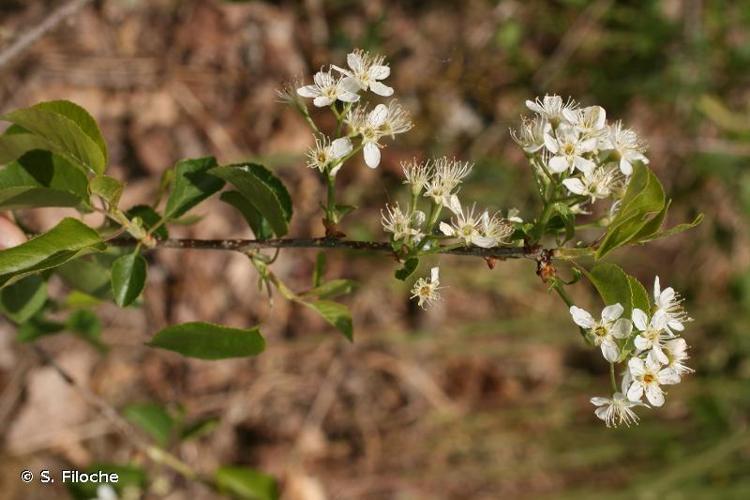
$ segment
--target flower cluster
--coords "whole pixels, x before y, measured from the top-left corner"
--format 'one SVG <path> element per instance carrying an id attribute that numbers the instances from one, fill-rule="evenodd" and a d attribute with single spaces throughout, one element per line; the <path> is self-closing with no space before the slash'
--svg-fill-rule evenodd
<path id="1" fill-rule="evenodd" d="M 304 103 L 297 102 L 295 97 L 286 93 L 285 99 L 293 102 L 308 120 L 315 134 L 315 145 L 308 153 L 307 165 L 329 176 L 335 176 L 345 161 L 362 149 L 366 165 L 372 168 L 378 167 L 381 159 L 382 140 L 386 137 L 394 138 L 398 134 L 408 131 L 413 126 L 408 113 L 394 98 L 386 104 L 380 103 L 369 109 L 367 103 L 363 103 L 367 92 L 386 97 L 393 95 L 393 89 L 382 82 L 390 75 L 390 69 L 382 56 L 373 56 L 361 50 L 356 50 L 347 56 L 347 69 L 332 64 L 328 69 L 323 68 L 314 75 L 313 84 L 301 86 L 295 90 L 298 96 L 313 99 L 313 105 L 320 108 L 329 107 L 337 119 L 336 137 L 332 139 L 323 134 L 313 122 Z M 341 129 L 346 125 L 346 130 Z"/>
<path id="2" fill-rule="evenodd" d="M 590 313 L 576 306 L 570 307 L 570 313 L 575 323 L 586 331 L 588 337 L 595 345 L 600 347 L 603 357 L 612 364 L 623 362 L 626 366 L 619 392 L 616 387 L 611 398 L 595 397 L 590 400 L 597 407 L 595 414 L 609 426 L 637 423 L 638 418 L 632 408 L 638 406 L 649 406 L 643 402 L 644 395 L 650 406 L 661 407 L 665 401 L 663 386 L 679 383 L 683 375 L 693 371 L 684 364 L 688 358 L 686 341 L 677 334 L 683 331 L 687 322 L 691 321 L 682 305 L 682 300 L 677 292 L 670 287 L 662 290 L 658 276 L 654 280 L 652 313 L 634 307 L 631 318 L 623 317 L 624 309 L 621 304 L 608 305 L 603 309 L 600 320 L 596 320 Z"/>
<path id="3" fill-rule="evenodd" d="M 601 199 L 612 198 L 615 202 L 621 198 L 628 180 L 633 171 L 633 163 L 639 161 L 648 165 L 648 160 L 644 154 L 646 147 L 634 131 L 623 127 L 620 121 L 610 124 L 606 121 L 606 111 L 600 106 L 581 107 L 572 100 L 565 101 L 558 95 L 547 95 L 543 98 L 526 102 L 526 106 L 536 114 L 532 117 L 523 117 L 520 129 L 511 131 L 512 137 L 526 152 L 535 168 L 541 183 L 560 182 L 576 204 L 572 207 L 576 213 L 585 213 L 584 206 Z"/>

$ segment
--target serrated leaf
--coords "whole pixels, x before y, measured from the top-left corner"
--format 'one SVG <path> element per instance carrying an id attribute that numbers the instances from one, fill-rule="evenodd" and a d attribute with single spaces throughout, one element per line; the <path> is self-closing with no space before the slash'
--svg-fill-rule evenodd
<path id="1" fill-rule="evenodd" d="M 101 240 L 98 233 L 76 219 L 66 218 L 49 231 L 13 248 L 0 251 L 0 288 L 7 286 L 25 276 L 56 267 L 76 257 L 88 252 L 104 250 L 105 246 Z"/>
<path id="2" fill-rule="evenodd" d="M 161 217 L 157 211 L 148 205 L 136 205 L 126 211 L 126 216 L 131 220 L 137 217 L 141 219 L 143 226 L 146 230 L 150 230 L 161 221 Z M 166 225 L 163 224 L 151 233 L 159 240 L 165 240 L 169 238 L 169 234 Z"/>
<path id="3" fill-rule="evenodd" d="M 82 108 L 68 101 L 51 101 L 11 112 L 0 118 L 13 123 L 24 129 L 27 133 L 6 134 L 0 142 L 0 159 L 14 159 L 14 155 L 34 149 L 44 149 L 60 154 L 97 174 L 103 173 L 106 167 L 107 157 L 106 147 L 96 124 L 92 117 Z"/>
<path id="4" fill-rule="evenodd" d="M 147 265 L 146 261 L 140 253 L 125 254 L 114 261 L 111 271 L 111 278 L 113 297 L 116 304 L 121 307 L 126 307 L 134 302 L 141 293 L 144 287 L 147 273 Z"/>
<path id="5" fill-rule="evenodd" d="M 410 276 L 414 273 L 417 268 L 419 263 L 419 258 L 413 257 L 406 260 L 402 268 L 395 272 L 395 277 L 400 280 L 404 281 Z"/>
<path id="6" fill-rule="evenodd" d="M 238 210 L 243 216 L 245 220 L 252 230 L 256 238 L 260 240 L 267 239 L 273 235 L 273 231 L 269 223 L 252 204 L 238 191 L 226 191 L 221 194 L 220 199 Z"/>
<path id="7" fill-rule="evenodd" d="M 302 302 L 322 316 L 325 320 L 341 332 L 349 341 L 353 341 L 353 330 L 351 313 L 345 305 L 327 300 L 319 300 L 310 302 Z"/>
<path id="8" fill-rule="evenodd" d="M 128 405 L 123 411 L 123 416 L 132 423 L 151 436 L 160 446 L 165 447 L 169 442 L 172 436 L 175 426 L 175 422 L 171 415 L 160 405 L 153 403 L 141 403 Z"/>
<path id="9" fill-rule="evenodd" d="M 666 203 L 663 187 L 657 177 L 643 163 L 637 162 L 634 165 L 634 172 L 621 202 L 620 210 L 609 225 L 606 235 L 597 249 L 595 257 L 600 259 L 613 250 L 626 244 L 634 241 L 639 234 L 651 221 L 662 213 Z"/>
<path id="10" fill-rule="evenodd" d="M 75 207 L 79 205 L 88 206 L 87 178 L 83 172 L 63 158 L 46 151 L 35 150 L 25 154 L 15 161 L 0 170 L 0 210 L 9 210 L 23 208 L 46 207 Z"/>
<path id="11" fill-rule="evenodd" d="M 312 297 L 316 297 L 319 299 L 330 299 L 342 295 L 351 293 L 356 287 L 356 282 L 345 279 L 336 279 L 321 284 L 301 294 L 305 298 Z"/>
<path id="12" fill-rule="evenodd" d="M 212 157 L 182 160 L 175 165 L 175 174 L 170 195 L 166 205 L 164 217 L 169 220 L 175 219 L 183 215 L 192 208 L 221 189 L 224 184 L 223 180 L 211 174 L 209 170 L 216 166 L 216 160 Z"/>
<path id="13" fill-rule="evenodd" d="M 45 280 L 38 276 L 29 276 L 7 287 L 0 290 L 0 312 L 16 323 L 24 323 L 41 310 L 47 299 L 47 286 Z"/>
<path id="14" fill-rule="evenodd" d="M 125 185 L 118 180 L 112 177 L 104 175 L 98 175 L 89 180 L 89 191 L 93 194 L 99 196 L 105 200 L 110 207 L 117 207 Z"/>
<path id="15" fill-rule="evenodd" d="M 199 322 L 192 322 L 167 327 L 158 332 L 147 345 L 173 351 L 189 357 L 210 360 L 251 356 L 261 353 L 265 347 L 265 342 L 257 327 L 250 329 L 237 329 L 209 323 Z"/>
<path id="16" fill-rule="evenodd" d="M 292 215 L 292 208 L 291 197 L 281 181 L 261 165 L 253 164 L 237 164 L 214 168 L 211 172 L 235 186 L 240 194 L 268 221 L 276 236 L 280 237 L 285 235 L 288 231 L 288 223 Z"/>
<path id="17" fill-rule="evenodd" d="M 215 474 L 215 479 L 220 491 L 226 494 L 245 500 L 277 500 L 279 497 L 278 489 L 276 481 L 273 477 L 250 468 L 231 466 L 226 466 L 218 469 Z"/>

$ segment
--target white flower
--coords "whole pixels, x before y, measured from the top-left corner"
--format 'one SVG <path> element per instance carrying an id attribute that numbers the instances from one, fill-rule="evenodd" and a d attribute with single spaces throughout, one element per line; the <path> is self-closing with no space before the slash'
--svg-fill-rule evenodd
<path id="1" fill-rule="evenodd" d="M 619 348 L 617 343 L 617 339 L 623 339 L 628 337 L 632 330 L 632 325 L 631 321 L 625 318 L 620 318 L 625 309 L 618 302 L 617 304 L 606 306 L 602 311 L 600 321 L 595 321 L 591 314 L 583 309 L 576 306 L 570 306 L 570 313 L 575 323 L 579 326 L 589 331 L 593 336 L 595 345 L 599 346 L 604 358 L 611 363 L 616 362 L 619 356 Z"/>
<path id="2" fill-rule="evenodd" d="M 574 127 L 568 124 L 561 124 L 556 130 L 545 133 L 545 145 L 552 155 L 549 161 L 549 169 L 555 173 L 559 173 L 576 169 L 586 172 L 594 169 L 595 163 L 583 156 L 592 152 L 596 147 L 596 139 L 582 137 L 580 132 Z"/>
<path id="3" fill-rule="evenodd" d="M 523 223 L 523 219 L 519 216 L 520 212 L 521 211 L 516 208 L 510 208 L 507 213 L 507 217 L 506 217 L 508 221 L 519 223 Z"/>
<path id="4" fill-rule="evenodd" d="M 321 139 L 316 138 L 314 147 L 309 150 L 307 154 L 307 166 L 311 168 L 316 168 L 323 172 L 328 165 L 334 164 L 351 152 L 352 148 L 351 142 L 347 137 L 337 139 L 330 143 L 328 138 L 325 137 Z M 340 164 L 333 168 L 330 174 L 335 175 L 341 165 Z"/>
<path id="5" fill-rule="evenodd" d="M 314 84 L 301 87 L 297 89 L 297 93 L 302 97 L 313 98 L 313 102 L 316 107 L 324 107 L 332 104 L 338 100 L 345 102 L 355 102 L 359 100 L 359 96 L 356 93 L 358 89 L 356 85 L 352 86 L 351 82 L 344 81 L 347 79 L 337 79 L 328 71 L 321 70 L 314 75 Z"/>
<path id="6" fill-rule="evenodd" d="M 675 333 L 672 331 L 684 331 L 684 323 L 692 321 L 682 305 L 682 300 L 679 294 L 673 288 L 669 287 L 661 291 L 659 277 L 655 276 L 653 292 L 655 304 L 658 310 L 663 311 L 667 319 L 666 328 L 670 333 Z"/>
<path id="7" fill-rule="evenodd" d="M 344 75 L 346 75 L 344 79 L 348 85 L 355 85 L 359 88 L 365 91 L 369 90 L 381 96 L 387 97 L 393 94 L 393 89 L 380 82 L 390 75 L 390 68 L 384 64 L 385 58 L 382 56 L 372 56 L 366 52 L 358 49 L 347 55 L 347 63 L 349 70 L 335 66 L 332 67 Z"/>
<path id="8" fill-rule="evenodd" d="M 595 414 L 598 418 L 604 421 L 607 427 L 616 427 L 624 423 L 628 427 L 632 424 L 638 424 L 639 418 L 631 408 L 635 406 L 647 406 L 638 401 L 629 401 L 622 392 L 615 392 L 611 398 L 601 397 L 592 397 L 590 401 L 593 405 L 597 406 Z"/>
<path id="9" fill-rule="evenodd" d="M 111 485 L 107 484 L 99 484 L 96 491 L 97 497 L 91 500 L 118 500 L 118 496 L 115 490 Z"/>
<path id="10" fill-rule="evenodd" d="M 432 199 L 436 204 L 448 207 L 457 214 L 461 206 L 457 204 L 457 199 L 451 195 L 460 184 L 466 176 L 470 174 L 473 164 L 452 159 L 445 157 L 441 157 L 433 162 L 432 176 L 430 180 L 427 184 L 424 196 Z"/>
<path id="11" fill-rule="evenodd" d="M 404 183 L 410 185 L 412 194 L 416 196 L 420 194 L 427 184 L 432 176 L 432 169 L 429 161 L 425 162 L 417 162 L 415 158 L 409 162 L 401 162 L 402 169 L 405 177 Z"/>
<path id="12" fill-rule="evenodd" d="M 457 214 L 457 216 L 450 225 L 442 221 L 439 226 L 440 231 L 446 236 L 453 237 L 463 240 L 464 244 L 468 245 L 472 244 L 484 248 L 490 248 L 497 245 L 495 240 L 482 234 L 480 230 L 481 224 L 481 219 L 474 216 L 475 206 L 465 212 L 462 208 Z"/>
<path id="13" fill-rule="evenodd" d="M 664 404 L 664 395 L 661 385 L 667 385 L 679 383 L 680 379 L 673 369 L 669 368 L 662 368 L 658 362 L 650 357 L 647 358 L 645 362 L 641 359 L 637 357 L 632 357 L 627 364 L 632 378 L 632 382 L 627 392 L 628 399 L 632 401 L 640 401 L 645 393 L 647 400 L 654 406 L 659 407 Z"/>
<path id="14" fill-rule="evenodd" d="M 583 137 L 588 138 L 599 138 L 607 134 L 606 121 L 606 111 L 600 106 L 592 106 L 573 110 L 567 109 L 563 110 L 563 114 L 570 123 L 577 128 Z"/>
<path id="15" fill-rule="evenodd" d="M 536 116 L 530 119 L 526 117 L 522 117 L 521 127 L 517 130 L 511 129 L 510 134 L 513 139 L 526 153 L 531 154 L 535 153 L 541 149 L 544 145 L 544 139 L 545 131 L 552 127 L 542 117 Z"/>
<path id="16" fill-rule="evenodd" d="M 392 233 L 394 241 L 407 240 L 413 239 L 417 241 L 421 240 L 424 235 L 420 229 L 426 218 L 424 212 L 418 210 L 408 215 L 403 213 L 398 204 L 391 206 L 386 204 L 386 212 L 381 211 L 381 221 L 384 231 Z"/>
<path id="17" fill-rule="evenodd" d="M 551 123 L 552 127 L 557 127 L 565 118 L 564 112 L 569 112 L 577 108 L 577 103 L 569 99 L 567 102 L 563 102 L 562 97 L 555 95 L 545 95 L 543 99 L 538 98 L 534 101 L 526 100 L 526 107 L 535 112 Z"/>
<path id="18" fill-rule="evenodd" d="M 588 171 L 584 171 L 581 177 L 573 177 L 562 180 L 562 183 L 571 193 L 589 197 L 592 204 L 597 199 L 603 199 L 611 196 L 618 186 L 619 182 L 619 172 L 616 168 L 608 167 L 601 167 Z"/>
<path id="19" fill-rule="evenodd" d="M 482 236 L 492 241 L 492 243 L 488 248 L 497 246 L 504 243 L 508 243 L 508 239 L 514 231 L 513 226 L 503 219 L 497 214 L 490 216 L 486 210 L 481 216 L 479 229 Z"/>
<path id="20" fill-rule="evenodd" d="M 365 163 L 371 168 L 375 168 L 379 165 L 381 157 L 379 140 L 386 135 L 393 136 L 408 130 L 413 126 L 407 114 L 403 108 L 393 100 L 387 105 L 379 104 L 368 113 L 365 107 L 358 107 L 350 111 L 346 118 L 346 122 L 354 133 L 361 136 L 363 146 Z"/>
<path id="21" fill-rule="evenodd" d="M 619 162 L 619 167 L 622 173 L 627 176 L 631 175 L 633 170 L 632 163 L 638 160 L 648 165 L 649 161 L 644 154 L 646 147 L 640 140 L 635 132 L 629 129 L 623 128 L 623 124 L 619 121 L 609 127 L 609 136 L 604 140 L 603 149 L 613 150 L 614 155 L 614 159 Z"/>
<path id="22" fill-rule="evenodd" d="M 439 268 L 434 266 L 431 270 L 431 275 L 429 280 L 425 278 L 419 278 L 415 283 L 411 291 L 411 298 L 418 298 L 418 305 L 424 309 L 426 306 L 430 306 L 440 299 L 440 295 L 437 291 L 441 288 L 439 285 Z"/>
<path id="23" fill-rule="evenodd" d="M 680 377 L 685 374 L 694 372 L 691 368 L 687 367 L 683 362 L 690 358 L 687 353 L 688 347 L 686 341 L 682 338 L 675 338 L 666 341 L 664 344 L 664 351 L 668 359 L 667 367 L 673 370 Z"/>
<path id="24" fill-rule="evenodd" d="M 665 330 L 666 324 L 666 316 L 663 311 L 657 311 L 650 320 L 645 312 L 635 307 L 632 312 L 632 319 L 635 326 L 641 333 L 635 337 L 634 343 L 639 353 L 649 351 L 648 357 L 661 364 L 668 364 L 668 358 L 662 349 L 665 340 L 670 339 L 670 334 Z"/>

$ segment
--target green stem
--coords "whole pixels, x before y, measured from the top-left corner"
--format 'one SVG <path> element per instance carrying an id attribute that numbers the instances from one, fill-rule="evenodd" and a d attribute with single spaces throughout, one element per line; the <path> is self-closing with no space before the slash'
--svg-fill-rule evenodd
<path id="1" fill-rule="evenodd" d="M 612 385 L 613 393 L 619 392 L 618 391 L 615 373 L 615 367 L 614 363 L 610 363 L 610 380 Z"/>

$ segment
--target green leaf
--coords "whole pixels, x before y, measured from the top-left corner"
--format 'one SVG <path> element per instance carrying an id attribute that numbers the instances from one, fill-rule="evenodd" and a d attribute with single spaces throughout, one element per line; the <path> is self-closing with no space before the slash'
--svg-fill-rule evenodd
<path id="1" fill-rule="evenodd" d="M 546 228 L 555 231 L 565 230 L 565 241 L 569 241 L 574 237 L 575 231 L 575 215 L 571 210 L 569 206 L 563 203 L 558 202 L 553 204 L 551 207 L 551 213 L 553 214 L 548 223 Z"/>
<path id="2" fill-rule="evenodd" d="M 210 433 L 219 426 L 220 420 L 216 417 L 209 417 L 194 421 L 185 426 L 180 432 L 180 440 L 188 440 L 197 439 Z"/>
<path id="3" fill-rule="evenodd" d="M 664 192 L 659 180 L 647 167 L 637 161 L 634 165 L 634 171 L 625 194 L 621 202 L 621 208 L 612 221 L 602 242 L 597 249 L 596 258 L 600 259 L 613 250 L 630 242 L 634 242 L 641 232 L 653 219 L 658 218 L 664 209 L 666 202 Z"/>
<path id="4" fill-rule="evenodd" d="M 345 305 L 327 300 L 320 300 L 311 302 L 302 302 L 322 316 L 325 320 L 341 332 L 349 341 L 353 341 L 353 330 L 351 313 Z"/>
<path id="5" fill-rule="evenodd" d="M 292 208 L 291 197 L 281 181 L 263 166 L 256 164 L 239 164 L 213 168 L 211 172 L 235 186 L 242 195 L 269 223 L 277 237 L 284 236 L 288 231 L 288 224 L 292 215 Z"/>
<path id="6" fill-rule="evenodd" d="M 29 108 L 17 110 L 2 116 L 2 119 L 13 123 L 24 129 L 26 133 L 5 134 L 0 142 L 0 161 L 14 158 L 17 153 L 29 151 L 31 149 L 45 149 L 62 155 L 98 174 L 103 173 L 106 167 L 107 159 L 106 145 L 93 118 L 82 108 L 68 101 L 52 101 L 38 104 Z M 28 137 L 33 134 L 34 138 Z"/>
<path id="7" fill-rule="evenodd" d="M 161 221 L 161 215 L 153 208 L 147 205 L 136 205 L 127 210 L 126 215 L 131 220 L 137 217 L 140 218 L 145 229 L 150 230 Z M 169 238 L 168 231 L 166 225 L 161 225 L 152 233 L 158 240 L 165 240 Z"/>
<path id="8" fill-rule="evenodd" d="M 79 205 L 88 206 L 87 178 L 85 174 L 62 157 L 46 151 L 35 150 L 25 154 L 17 160 L 0 170 L 0 210 L 9 210 L 23 208 L 46 207 L 75 207 Z"/>
<path id="9" fill-rule="evenodd" d="M 312 297 L 316 297 L 319 299 L 330 299 L 342 295 L 350 293 L 356 288 L 356 282 L 345 279 L 337 279 L 329 281 L 311 289 L 301 294 L 304 298 Z"/>
<path id="10" fill-rule="evenodd" d="M 47 286 L 45 281 L 39 276 L 29 276 L 7 287 L 0 290 L 0 311 L 14 322 L 19 323 L 24 323 L 41 310 L 47 299 Z"/>
<path id="11" fill-rule="evenodd" d="M 104 250 L 105 246 L 101 240 L 97 232 L 76 219 L 66 218 L 49 231 L 13 248 L 0 251 L 0 289 L 28 275 L 59 266 L 64 263 L 84 253 Z"/>
<path id="12" fill-rule="evenodd" d="M 78 336 L 100 350 L 104 350 L 104 346 L 101 341 L 101 335 L 102 327 L 101 322 L 96 314 L 89 310 L 79 309 L 70 314 L 65 323 L 66 329 Z"/>
<path id="13" fill-rule="evenodd" d="M 631 314 L 633 301 L 629 277 L 619 266 L 609 263 L 598 263 L 589 271 L 583 271 L 598 291 L 606 307 L 619 302 L 625 310 L 623 315 L 629 318 Z"/>
<path id="14" fill-rule="evenodd" d="M 226 494 L 231 495 L 244 500 L 275 500 L 279 498 L 278 487 L 276 481 L 273 477 L 250 468 L 231 466 L 225 466 L 218 469 L 215 474 L 215 479 L 220 491 Z"/>
<path id="15" fill-rule="evenodd" d="M 648 293 L 644 287 L 634 276 L 627 275 L 628 281 L 631 290 L 632 304 L 632 309 L 638 308 L 648 313 L 650 310 L 650 302 Z"/>
<path id="16" fill-rule="evenodd" d="M 57 321 L 49 321 L 40 317 L 35 317 L 20 325 L 17 332 L 17 340 L 20 342 L 30 342 L 44 336 L 53 335 L 62 332 L 65 328 L 65 324 Z"/>
<path id="17" fill-rule="evenodd" d="M 704 214 L 701 213 L 697 215 L 693 221 L 689 223 L 683 223 L 666 230 L 658 232 L 653 233 L 646 238 L 641 240 L 642 243 L 675 235 L 683 232 L 693 228 L 701 224 L 704 218 Z"/>
<path id="18" fill-rule="evenodd" d="M 261 353 L 265 347 L 265 342 L 257 327 L 250 329 L 239 329 L 201 322 L 192 322 L 167 327 L 156 334 L 152 340 L 147 345 L 174 351 L 189 357 L 210 360 L 251 356 Z"/>
<path id="19" fill-rule="evenodd" d="M 121 256 L 114 262 L 111 272 L 111 278 L 113 297 L 116 304 L 121 307 L 125 307 L 133 303 L 141 293 L 144 287 L 147 273 L 147 264 L 145 259 L 137 252 Z"/>
<path id="20" fill-rule="evenodd" d="M 118 256 L 108 252 L 84 256 L 70 261 L 58 267 L 55 271 L 69 287 L 99 299 L 109 300 L 112 296 L 111 277 L 111 267 Z"/>
<path id="21" fill-rule="evenodd" d="M 403 267 L 395 272 L 395 277 L 400 280 L 404 281 L 410 276 L 414 273 L 417 268 L 419 263 L 419 259 L 415 257 L 407 259 L 404 264 Z"/>
<path id="22" fill-rule="evenodd" d="M 318 287 L 322 283 L 326 268 L 327 258 L 325 252 L 321 251 L 316 255 L 316 261 L 312 277 L 313 287 Z"/>
<path id="23" fill-rule="evenodd" d="M 118 180 L 112 177 L 104 175 L 98 175 L 89 180 L 89 189 L 92 194 L 99 196 L 105 200 L 110 207 L 117 207 L 125 185 Z"/>
<path id="24" fill-rule="evenodd" d="M 220 199 L 235 208 L 241 213 L 253 232 L 256 238 L 261 240 L 270 238 L 274 233 L 267 219 L 263 217 L 253 204 L 249 201 L 238 191 L 226 191 L 221 194 Z"/>
<path id="25" fill-rule="evenodd" d="M 171 192 L 165 208 L 165 218 L 169 220 L 178 218 L 207 198 L 221 189 L 224 184 L 223 180 L 213 175 L 208 171 L 217 165 L 215 158 L 211 157 L 205 157 L 196 159 L 182 160 L 175 165 L 175 176 Z"/>
<path id="26" fill-rule="evenodd" d="M 141 403 L 127 406 L 123 412 L 125 418 L 151 436 L 160 446 L 164 447 L 170 442 L 175 425 L 174 418 L 161 406 L 154 403 Z"/>

